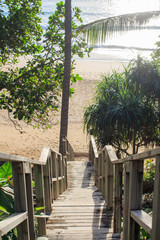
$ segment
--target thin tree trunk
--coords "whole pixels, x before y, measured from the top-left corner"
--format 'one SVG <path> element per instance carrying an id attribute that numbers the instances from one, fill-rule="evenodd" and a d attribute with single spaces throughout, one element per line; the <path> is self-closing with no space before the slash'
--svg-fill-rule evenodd
<path id="1" fill-rule="evenodd" d="M 71 62 L 71 40 L 72 36 L 71 15 L 71 0 L 65 0 L 65 54 L 64 73 L 63 86 L 62 101 L 61 116 L 60 133 L 60 137 L 59 150 L 61 154 L 62 152 L 62 139 L 65 137 L 67 137 L 68 125 L 68 120 L 69 104 L 69 100 L 70 82 Z"/>

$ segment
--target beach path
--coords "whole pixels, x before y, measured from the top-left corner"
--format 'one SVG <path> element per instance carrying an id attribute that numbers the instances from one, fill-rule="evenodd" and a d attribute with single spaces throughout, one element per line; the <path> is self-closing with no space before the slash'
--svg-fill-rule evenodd
<path id="1" fill-rule="evenodd" d="M 94 171 L 92 163 L 87 160 L 88 159 L 83 159 L 83 161 L 76 161 L 68 162 L 68 188 L 53 204 L 53 209 L 50 217 L 47 223 L 47 236 L 49 240 L 81 240 L 85 239 L 88 240 L 95 239 L 93 240 L 116 239 L 120 239 L 119 234 L 113 234 L 112 211 L 107 211 L 105 202 L 101 194 L 94 185 Z"/>
<path id="2" fill-rule="evenodd" d="M 69 110 L 68 137 L 70 142 L 73 147 L 75 152 L 88 152 L 88 144 L 89 140 L 86 134 L 83 129 L 83 116 L 85 108 L 88 106 L 94 95 L 97 82 L 101 81 L 101 74 L 106 74 L 110 73 L 114 70 L 122 71 L 124 63 L 118 62 L 94 61 L 85 60 L 81 61 L 77 61 L 75 72 L 79 74 L 84 80 L 74 83 L 73 85 L 75 92 L 70 99 Z M 55 124 L 51 129 L 45 130 L 37 128 L 27 125 L 22 121 L 18 122 L 23 133 L 15 129 L 15 127 L 8 117 L 8 114 L 6 110 L 0 110 L 0 151 L 10 154 L 19 155 L 36 160 L 40 157 L 43 147 L 49 146 L 52 149 L 58 150 L 59 141 L 60 125 L 59 123 Z M 53 115 L 52 118 L 55 122 L 60 121 L 60 113 L 56 113 L 56 116 Z"/>

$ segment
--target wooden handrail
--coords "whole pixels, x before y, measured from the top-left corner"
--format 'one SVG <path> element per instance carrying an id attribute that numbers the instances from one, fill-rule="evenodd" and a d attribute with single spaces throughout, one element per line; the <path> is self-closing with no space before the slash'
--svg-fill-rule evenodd
<path id="1" fill-rule="evenodd" d="M 105 146 L 102 151 L 98 155 L 98 159 L 95 165 L 95 169 L 96 175 L 95 183 L 98 188 L 102 193 L 106 201 L 107 209 L 113 209 L 114 213 L 114 233 L 120 233 L 122 228 L 121 224 L 122 216 L 122 205 L 123 207 L 123 240 L 136 240 L 140 239 L 140 226 L 144 228 L 147 232 L 151 234 L 151 240 L 159 240 L 160 234 L 159 222 L 160 222 L 160 156 L 160 148 L 156 148 L 148 151 L 130 156 L 122 159 L 118 159 L 112 146 Z M 142 211 L 142 194 L 143 180 L 144 160 L 151 158 L 155 158 L 156 168 L 155 172 L 153 208 L 153 216 L 152 218 L 147 214 Z M 92 135 L 90 143 L 90 153 L 92 157 L 92 152 L 95 147 L 95 142 Z M 122 202 L 122 194 L 124 188 L 123 203 Z M 124 185 L 123 187 L 122 180 L 124 177 Z"/>
<path id="2" fill-rule="evenodd" d="M 62 155 L 66 157 L 67 159 L 67 161 L 74 161 L 74 152 L 73 148 L 67 138 L 66 137 L 62 139 L 63 144 L 62 145 Z"/>
<path id="3" fill-rule="evenodd" d="M 21 223 L 27 219 L 27 214 L 28 216 L 27 212 L 22 212 L 24 213 L 16 213 L 10 216 L 6 219 L 0 222 L 0 236 L 2 236 L 7 233 Z"/>
<path id="4" fill-rule="evenodd" d="M 95 140 L 93 136 L 91 134 L 90 143 L 90 147 L 91 147 L 90 151 L 93 151 L 93 157 L 96 158 L 98 157 L 98 152 Z M 89 157 L 92 158 L 92 155 Z M 92 160 L 91 159 L 91 161 L 92 161 Z"/>
<path id="5" fill-rule="evenodd" d="M 99 182 L 98 181 L 98 174 L 99 176 L 98 169 L 99 169 L 98 166 L 98 152 L 95 140 L 93 136 L 91 134 L 89 145 L 89 159 L 95 166 L 95 175 L 94 173 L 95 179 L 95 186 L 99 187 L 98 186 Z"/>
<path id="6" fill-rule="evenodd" d="M 150 150 L 140 153 L 132 155 L 122 159 L 114 159 L 112 160 L 111 158 L 112 163 L 115 164 L 123 163 L 131 161 L 135 160 L 133 161 L 139 160 L 137 161 L 145 160 L 150 158 L 154 158 L 159 155 L 160 155 L 160 148 L 156 148 L 151 150 Z M 116 153 L 111 153 L 114 154 Z"/>
<path id="7" fill-rule="evenodd" d="M 42 217 L 38 218 L 38 232 L 40 237 L 46 234 L 46 217 L 51 213 L 53 201 L 58 198 L 59 195 L 64 192 L 67 187 L 67 164 L 66 157 L 55 151 L 50 149 L 49 147 L 45 147 L 42 152 L 39 161 L 34 160 L 19 156 L 2 153 L 0 153 L 0 161 L 7 161 L 12 163 L 13 179 L 14 192 L 15 204 L 15 213 L 4 220 L 0 222 L 0 237 L 2 236 L 12 229 L 17 227 L 18 237 L 19 240 L 35 240 L 34 212 L 33 197 L 32 176 L 35 182 L 35 199 L 36 207 L 43 208 L 39 212 L 43 213 Z M 15 224 L 10 224 L 12 220 Z M 69 156 L 70 151 L 67 157 L 72 158 Z"/>

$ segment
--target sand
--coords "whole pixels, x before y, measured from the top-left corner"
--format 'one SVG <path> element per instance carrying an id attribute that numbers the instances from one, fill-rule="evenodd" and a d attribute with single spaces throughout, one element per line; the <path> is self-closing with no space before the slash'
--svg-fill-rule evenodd
<path id="1" fill-rule="evenodd" d="M 123 69 L 124 63 L 118 62 L 100 61 L 102 60 L 78 60 L 76 67 L 76 73 L 78 73 L 82 76 L 83 80 L 74 84 L 75 92 L 70 100 L 69 109 L 69 119 L 68 134 L 68 138 L 73 147 L 75 152 L 87 152 L 89 139 L 83 129 L 83 116 L 84 110 L 92 100 L 97 82 L 101 80 L 101 75 L 107 73 L 111 73 L 113 69 L 121 71 Z M 60 125 L 58 124 L 53 126 L 53 128 L 48 130 L 36 129 L 22 122 L 20 123 L 22 128 L 23 134 L 16 130 L 12 122 L 8 118 L 7 112 L 0 110 L 0 152 L 19 155 L 38 160 L 42 151 L 43 147 L 49 146 L 53 149 L 58 150 L 59 140 Z"/>

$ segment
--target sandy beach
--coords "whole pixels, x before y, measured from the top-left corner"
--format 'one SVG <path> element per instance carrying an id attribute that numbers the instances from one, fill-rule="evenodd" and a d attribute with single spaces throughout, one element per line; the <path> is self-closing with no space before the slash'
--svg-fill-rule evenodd
<path id="1" fill-rule="evenodd" d="M 85 107 L 87 106 L 92 99 L 94 95 L 96 83 L 101 80 L 101 75 L 106 73 L 110 73 L 114 70 L 122 71 L 123 67 L 125 63 L 119 62 L 108 61 L 94 60 L 78 60 L 75 71 L 82 76 L 83 80 L 74 84 L 75 92 L 70 100 L 69 111 L 69 119 L 68 134 L 68 138 L 73 147 L 75 152 L 88 152 L 88 138 L 86 134 L 83 129 L 83 115 Z M 48 146 L 54 149 L 58 150 L 60 125 L 58 124 L 52 128 L 48 130 L 38 129 L 34 129 L 33 127 L 29 126 L 22 122 L 20 123 L 22 128 L 23 134 L 16 130 L 12 122 L 8 118 L 7 112 L 0 110 L 0 152 L 19 155 L 38 160 L 42 151 L 43 147 Z"/>

